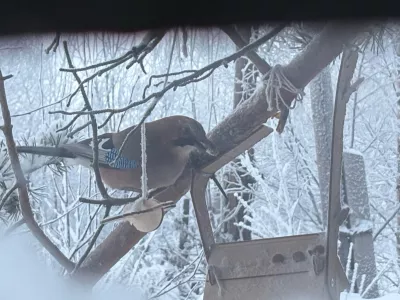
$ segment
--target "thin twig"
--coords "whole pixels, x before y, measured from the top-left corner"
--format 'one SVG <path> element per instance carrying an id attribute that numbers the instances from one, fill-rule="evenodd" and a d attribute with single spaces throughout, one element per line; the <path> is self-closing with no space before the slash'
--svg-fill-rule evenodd
<path id="1" fill-rule="evenodd" d="M 86 236 L 89 231 L 90 228 L 93 221 L 97 215 L 101 207 L 102 206 L 98 206 L 95 212 L 91 215 L 88 223 L 85 230 L 79 240 L 74 250 L 70 256 L 69 259 L 73 260 L 72 259 L 74 256 L 80 249 L 82 247 L 90 240 L 90 238 L 84 243 L 82 243 Z"/>
<path id="2" fill-rule="evenodd" d="M 3 77 L 0 70 L 0 101 L 4 123 L 4 124 L 1 128 L 5 136 L 9 156 L 11 165 L 14 172 L 18 188 L 19 202 L 22 215 L 28 227 L 34 235 L 43 246 L 62 266 L 68 270 L 73 270 L 74 265 L 57 247 L 44 233 L 35 221 L 29 200 L 28 190 L 26 185 L 26 181 L 19 161 L 15 143 L 13 136 L 11 118 L 6 97 Z"/>
<path id="3" fill-rule="evenodd" d="M 94 64 L 89 66 L 78 68 L 60 68 L 60 71 L 67 72 L 78 72 L 85 71 L 96 68 L 104 66 L 113 64 L 113 68 L 119 65 L 133 57 L 136 57 L 144 51 L 149 43 L 157 37 L 161 36 L 161 37 L 165 34 L 165 30 L 161 30 L 157 29 L 158 30 L 153 30 L 148 32 L 143 38 L 140 44 L 136 47 L 134 47 L 123 55 L 121 57 L 103 62 Z M 103 74 L 105 69 L 102 70 Z"/>
<path id="4" fill-rule="evenodd" d="M 136 201 L 142 197 L 141 193 L 138 195 L 134 197 L 124 198 L 118 198 L 110 197 L 107 199 L 100 200 L 84 198 L 82 196 L 79 200 L 80 202 L 89 204 L 102 205 L 120 206 L 128 204 Z M 149 198 L 154 197 L 165 190 L 166 189 L 165 187 L 161 187 L 153 190 L 149 192 Z"/>
<path id="5" fill-rule="evenodd" d="M 68 138 L 72 138 L 75 134 L 84 129 L 93 122 L 89 121 L 84 124 L 80 126 L 73 130 L 69 133 L 67 135 Z"/>
<path id="6" fill-rule="evenodd" d="M 72 259 L 80 249 L 81 249 L 87 244 L 90 242 L 95 233 L 94 231 L 93 233 L 92 233 L 87 237 L 85 241 L 84 242 L 82 238 L 83 243 L 82 241 L 79 245 L 76 246 L 76 247 L 73 252 L 70 256 L 71 261 Z"/>
<path id="7" fill-rule="evenodd" d="M 3 76 L 2 79 L 3 81 L 7 81 L 5 80 L 10 79 L 14 76 L 11 74 L 9 75 Z"/>
<path id="8" fill-rule="evenodd" d="M 143 63 L 144 58 L 155 48 L 162 39 L 165 33 L 164 31 L 164 33 L 158 36 L 157 36 L 151 41 L 148 44 L 143 50 L 143 51 L 139 58 L 135 61 L 130 62 L 126 67 L 126 69 L 128 69 L 132 67 L 136 62 L 139 63 L 140 66 L 143 72 L 143 73 L 147 74 L 144 68 Z"/>
<path id="9" fill-rule="evenodd" d="M 271 66 L 254 51 L 252 50 L 253 51 L 249 51 L 246 55 L 251 61 L 258 69 L 263 75 L 267 73 L 271 68 Z M 220 27 L 222 31 L 224 31 L 235 44 L 238 48 L 240 48 L 245 47 L 247 44 L 242 38 L 235 28 L 231 25 L 225 25 Z M 281 28 L 282 29 L 278 31 L 277 30 L 275 35 L 279 33 L 280 31 L 284 29 L 285 25 L 283 24 Z"/>
<path id="10" fill-rule="evenodd" d="M 14 183 L 12 187 L 8 190 L 1 200 L 0 205 L 0 209 L 1 211 L 3 207 L 7 200 L 11 195 L 18 187 L 18 184 L 16 183 Z"/>
<path id="11" fill-rule="evenodd" d="M 5 236 L 9 235 L 14 231 L 21 226 L 26 223 L 24 219 L 23 218 L 19 220 L 13 224 L 9 227 L 7 229 L 4 234 Z"/>
<path id="12" fill-rule="evenodd" d="M 151 113 L 154 109 L 161 98 L 161 94 L 159 97 L 155 97 L 153 101 L 145 112 L 142 118 L 138 124 L 126 135 L 118 151 L 117 155 L 111 164 L 112 166 L 119 159 L 126 145 L 128 140 L 144 123 L 147 118 Z M 171 49 L 167 73 L 168 74 L 170 70 L 172 61 L 173 53 L 175 46 L 177 34 L 176 30 L 175 33 Z M 168 75 L 165 79 L 164 89 L 165 87 L 168 79 Z"/>
<path id="13" fill-rule="evenodd" d="M 40 110 L 41 110 L 48 107 L 56 105 L 60 103 L 71 96 L 72 95 L 69 95 L 53 103 L 45 105 L 35 109 L 34 110 L 19 114 L 11 115 L 11 117 L 18 117 L 28 115 Z"/>
<path id="14" fill-rule="evenodd" d="M 139 211 L 137 211 L 129 212 L 105 218 L 100 222 L 103 224 L 104 224 L 130 216 L 135 215 L 137 215 L 153 211 L 159 208 L 171 208 L 176 206 L 175 202 L 173 201 L 168 201 L 159 204 L 151 208 L 146 209 Z"/>
<path id="15" fill-rule="evenodd" d="M 373 237 L 373 241 L 377 240 L 376 239 L 386 227 L 396 216 L 400 210 L 400 204 L 393 213 L 385 222 L 374 235 Z"/>
<path id="16" fill-rule="evenodd" d="M 73 208 L 68 208 L 68 210 L 62 214 L 48 221 L 41 223 L 39 223 L 39 226 L 42 228 L 46 226 L 50 225 L 60 220 L 69 214 L 74 210 L 81 206 L 84 203 L 79 203 L 78 205 L 71 207 Z"/>
<path id="17" fill-rule="evenodd" d="M 224 58 L 217 60 L 189 75 L 173 81 L 161 90 L 150 95 L 144 99 L 140 101 L 134 102 L 122 108 L 114 109 L 104 109 L 94 110 L 90 112 L 74 111 L 71 112 L 60 110 L 49 112 L 50 114 L 54 114 L 58 113 L 66 115 L 86 115 L 90 114 L 113 113 L 120 113 L 125 111 L 131 108 L 141 105 L 149 101 L 154 98 L 161 97 L 168 91 L 187 84 L 211 70 L 215 70 L 221 66 L 225 66 L 229 63 L 244 55 L 249 51 L 263 44 L 271 38 L 275 36 L 277 32 L 281 31 L 283 25 L 280 25 L 267 34 L 253 42 L 242 48 L 236 52 Z"/>
<path id="18" fill-rule="evenodd" d="M 120 57 L 103 62 L 94 64 L 89 66 L 78 68 L 60 68 L 59 71 L 66 72 L 78 72 L 85 71 L 96 68 L 112 64 L 120 63 L 116 65 L 116 66 L 125 61 L 127 61 L 124 59 L 128 58 L 128 59 L 132 56 L 132 52 L 130 49 L 129 51 Z"/>
<path id="19" fill-rule="evenodd" d="M 149 79 L 148 84 L 144 87 L 142 98 L 144 99 L 146 96 L 146 92 L 150 87 L 153 79 L 158 78 L 160 78 L 168 76 L 170 77 L 173 76 L 181 75 L 187 73 L 194 73 L 197 71 L 195 70 L 182 70 L 184 71 L 173 72 L 166 74 L 161 74 L 151 75 Z M 164 82 L 161 81 L 161 82 L 154 85 L 154 86 L 158 87 L 157 86 L 163 83 L 165 83 L 165 80 Z"/>
<path id="20" fill-rule="evenodd" d="M 97 185 L 101 194 L 103 198 L 108 199 L 109 196 L 105 187 L 102 181 L 101 176 L 99 169 L 98 162 L 99 149 L 98 148 L 98 141 L 97 122 L 95 116 L 92 114 L 90 114 L 91 123 L 92 127 L 93 135 L 92 139 L 93 143 L 93 158 L 92 167 L 94 171 Z M 82 82 L 77 72 L 72 72 L 76 80 L 80 86 L 80 90 L 85 103 L 85 107 L 89 112 L 93 110 L 92 109 L 89 99 L 84 88 L 81 84 Z M 68 64 L 70 68 L 74 68 L 68 49 L 67 41 L 64 41 L 63 44 Z"/>
<path id="21" fill-rule="evenodd" d="M 94 245 L 102 230 L 105 225 L 106 224 L 101 224 L 96 231 L 92 239 L 85 252 L 80 259 L 76 265 L 72 273 L 75 273 L 76 271 L 82 264 L 89 254 Z M 110 212 L 111 208 L 111 206 L 106 206 L 105 213 L 103 218 L 107 218 Z"/>
<path id="22" fill-rule="evenodd" d="M 153 296 L 149 299 L 154 299 L 159 297 L 165 294 L 174 289 L 180 285 L 185 283 L 189 281 L 190 279 L 194 277 L 199 268 L 200 264 L 201 264 L 204 253 L 204 251 L 201 251 L 197 257 L 179 273 L 172 278 L 164 287 Z M 198 259 L 198 262 L 192 272 L 186 280 L 179 283 L 172 287 L 168 289 L 167 289 L 173 282 L 176 279 L 186 271 L 187 271 L 190 266 L 194 264 Z"/>
<path id="23" fill-rule="evenodd" d="M 107 125 L 107 124 L 113 116 L 114 114 L 115 113 L 110 113 L 108 117 L 106 119 L 102 124 L 98 126 L 98 129 L 100 129 Z"/>
<path id="24" fill-rule="evenodd" d="M 55 51 L 56 53 L 57 47 L 58 49 L 61 33 L 59 32 L 57 32 L 55 37 L 50 45 L 45 51 L 46 54 L 50 54 L 49 53 L 52 49 L 54 53 Z"/>
<path id="25" fill-rule="evenodd" d="M 132 98 L 134 89 L 135 89 L 137 84 L 140 77 L 138 76 L 135 83 L 132 88 L 131 91 L 131 93 L 129 99 L 130 99 L 129 104 L 132 103 Z M 128 111 L 125 111 L 120 118 L 119 123 L 117 128 L 117 132 L 121 131 L 120 130 L 120 128 L 122 124 L 123 119 L 125 116 L 127 112 Z"/>
<path id="26" fill-rule="evenodd" d="M 73 117 L 72 120 L 63 127 L 57 130 L 56 132 L 60 132 L 66 130 L 76 122 L 76 120 L 81 116 L 77 115 Z M 84 111 L 88 108 L 84 107 L 81 111 Z"/>
<path id="27" fill-rule="evenodd" d="M 109 66 L 96 72 L 83 80 L 80 80 L 78 87 L 72 92 L 68 103 L 67 106 L 68 107 L 70 102 L 75 95 L 83 88 L 84 84 L 88 82 L 98 76 L 100 76 L 104 73 L 114 68 L 130 59 L 132 57 L 125 57 L 120 61 Z M 71 72 L 74 74 L 77 74 L 76 70 L 75 72 Z M 53 112 L 48 112 L 51 113 Z"/>
<path id="28" fill-rule="evenodd" d="M 96 72 L 85 79 L 81 81 L 76 89 L 71 95 L 69 102 L 67 105 L 68 108 L 71 100 L 82 88 L 84 84 L 98 76 L 102 76 L 103 74 L 120 65 L 127 61 L 133 57 L 137 58 L 140 54 L 145 53 L 146 56 L 155 46 L 148 48 L 149 43 L 158 38 L 161 40 L 165 33 L 165 30 L 156 29 L 147 33 L 140 44 L 129 51 L 118 59 L 111 61 L 112 63 L 108 66 Z M 80 71 L 98 67 L 101 64 L 97 64 L 92 66 L 78 69 L 74 68 L 65 69 L 61 67 L 60 71 L 72 72 L 73 74 L 77 74 L 78 71 Z M 140 59 L 143 58 L 139 58 L 134 60 L 132 64 L 138 62 L 145 74 L 144 68 Z M 107 65 L 109 63 L 104 61 L 103 65 Z"/>

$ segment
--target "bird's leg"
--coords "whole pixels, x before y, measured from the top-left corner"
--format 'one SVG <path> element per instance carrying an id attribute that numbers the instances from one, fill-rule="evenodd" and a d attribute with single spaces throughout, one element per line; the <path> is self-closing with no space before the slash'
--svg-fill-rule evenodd
<path id="1" fill-rule="evenodd" d="M 281 113 L 279 110 L 278 112 L 271 117 L 271 119 L 276 118 L 276 119 L 280 119 Z"/>
<path id="2" fill-rule="evenodd" d="M 198 171 L 201 173 L 205 175 L 209 175 L 210 177 L 214 182 L 226 200 L 228 200 L 228 197 L 223 188 L 221 184 L 218 180 L 215 175 L 215 173 L 212 173 L 212 174 L 202 171 Z"/>
<path id="3" fill-rule="evenodd" d="M 211 177 L 211 178 L 214 182 L 226 200 L 228 200 L 228 197 L 224 190 L 222 186 L 216 177 L 214 173 Z"/>
<path id="4" fill-rule="evenodd" d="M 161 203 L 162 207 L 162 208 L 164 211 L 164 213 L 168 212 L 170 209 L 176 207 L 176 206 L 175 202 L 171 201 L 166 201 L 168 202 L 163 202 Z"/>

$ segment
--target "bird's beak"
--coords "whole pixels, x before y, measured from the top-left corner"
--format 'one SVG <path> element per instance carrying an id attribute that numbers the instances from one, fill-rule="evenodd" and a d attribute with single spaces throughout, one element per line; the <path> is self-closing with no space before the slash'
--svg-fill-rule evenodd
<path id="1" fill-rule="evenodd" d="M 217 156 L 219 153 L 219 152 L 215 145 L 209 140 L 205 137 L 204 138 L 196 140 L 196 145 L 200 150 L 205 151 L 209 154 L 213 156 Z"/>

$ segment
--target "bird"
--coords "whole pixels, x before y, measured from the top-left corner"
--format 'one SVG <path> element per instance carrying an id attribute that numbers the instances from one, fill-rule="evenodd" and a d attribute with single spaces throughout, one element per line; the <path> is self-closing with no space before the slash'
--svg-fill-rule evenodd
<path id="1" fill-rule="evenodd" d="M 219 152 L 216 146 L 208 139 L 202 124 L 192 118 L 181 115 L 174 115 L 144 123 L 146 136 L 146 155 L 147 189 L 156 189 L 173 185 L 184 169 L 193 151 L 206 152 L 212 156 L 217 156 Z M 102 181 L 108 186 L 113 189 L 141 192 L 141 179 L 142 175 L 141 158 L 141 131 L 137 130 L 129 136 L 119 156 L 119 151 L 126 137 L 137 125 L 133 125 L 118 132 L 110 132 L 99 135 L 97 140 L 99 150 L 98 163 Z M 55 147 L 29 146 L 16 146 L 17 153 L 25 153 L 63 158 L 66 165 L 80 165 L 91 168 L 93 159 L 93 141 L 91 137 L 78 142 L 66 144 Z"/>

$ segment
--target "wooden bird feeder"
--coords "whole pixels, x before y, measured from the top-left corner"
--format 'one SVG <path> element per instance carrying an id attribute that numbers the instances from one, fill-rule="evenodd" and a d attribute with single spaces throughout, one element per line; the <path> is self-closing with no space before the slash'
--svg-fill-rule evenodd
<path id="1" fill-rule="evenodd" d="M 337 254 L 337 245 L 339 225 L 344 221 L 347 212 L 340 209 L 340 190 L 343 126 L 346 104 L 336 100 L 333 124 L 332 156 L 328 219 L 328 227 L 327 232 L 294 236 L 262 239 L 250 241 L 216 244 L 205 199 L 205 192 L 210 176 L 226 164 L 270 134 L 273 130 L 269 127 L 263 125 L 257 131 L 235 148 L 228 152 L 223 154 L 202 170 L 193 174 L 191 193 L 192 198 L 208 268 L 203 300 L 225 299 L 230 300 L 234 299 L 269 300 L 285 299 L 307 300 L 311 299 L 328 300 L 339 300 L 341 292 L 347 289 L 349 285 Z"/>

